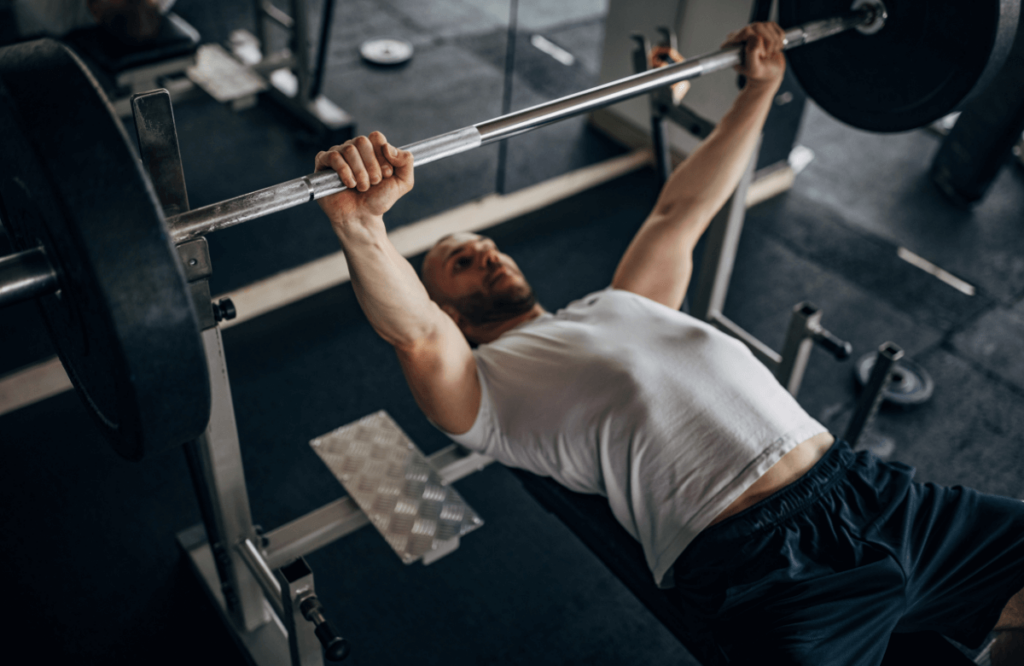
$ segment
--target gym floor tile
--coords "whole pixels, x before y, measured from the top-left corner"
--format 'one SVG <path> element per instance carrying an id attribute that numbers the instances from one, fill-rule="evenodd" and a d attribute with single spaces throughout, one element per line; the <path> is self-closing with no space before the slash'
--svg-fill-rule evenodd
<path id="1" fill-rule="evenodd" d="M 596 75 L 600 72 L 604 35 L 604 23 L 603 16 L 579 23 L 557 27 L 541 32 L 543 36 L 572 54 L 583 69 Z"/>
<path id="2" fill-rule="evenodd" d="M 6 627 L 11 636 L 34 637 L 43 625 L 52 632 L 45 660 L 51 662 L 124 664 L 145 653 L 150 663 L 181 663 L 206 646 L 227 665 L 244 663 L 191 572 L 183 564 L 173 533 L 201 520 L 183 454 L 175 449 L 133 464 L 120 459 L 103 440 L 74 392 L 67 392 L 1 417 L 5 462 L 0 467 L 0 531 L 3 535 L 0 564 L 8 573 L 8 592 L 26 600 L 26 612 L 12 614 Z M 60 597 L 60 603 L 35 604 L 29 600 Z M 167 642 L 168 634 L 180 637 Z"/>
<path id="3" fill-rule="evenodd" d="M 569 23 L 599 18 L 607 14 L 608 0 L 561 0 L 557 3 L 546 0 L 519 0 L 517 15 L 518 29 L 524 31 L 543 31 Z M 495 16 L 502 18 L 507 26 L 510 0 L 462 0 L 485 9 Z M 437 0 L 443 2 L 447 0 Z"/>
<path id="4" fill-rule="evenodd" d="M 406 66 L 394 68 L 360 67 L 329 73 L 324 90 L 332 99 L 348 99 L 344 107 L 358 119 L 360 133 L 381 127 L 395 143 L 400 145 L 477 123 L 500 114 L 503 74 L 458 46 L 446 43 L 419 50 L 416 55 Z"/>
<path id="5" fill-rule="evenodd" d="M 963 330 L 956 333 L 952 339 L 952 345 L 959 354 L 967 358 L 1011 384 L 1024 394 L 1024 299 L 1011 308 L 997 306 L 984 313 Z"/>
<path id="6" fill-rule="evenodd" d="M 459 35 L 484 33 L 507 25 L 508 19 L 507 4 L 504 12 L 492 12 L 490 7 L 483 8 L 471 0 L 387 0 L 387 5 L 392 11 L 401 16 L 421 30 L 437 36 L 449 38 Z"/>
<path id="7" fill-rule="evenodd" d="M 525 85 L 539 96 L 539 102 L 578 92 L 598 84 L 598 71 L 586 68 L 582 59 L 567 66 L 531 44 L 531 34 L 521 32 L 517 34 L 514 58 L 514 73 L 517 87 Z M 503 74 L 507 52 L 505 31 L 489 33 L 462 38 L 456 42 Z M 584 42 L 579 45 L 588 48 L 599 55 L 603 33 L 603 23 L 596 21 L 576 27 L 576 33 L 590 33 L 589 45 Z M 511 110 L 525 108 L 529 105 L 516 101 Z"/>
<path id="8" fill-rule="evenodd" d="M 1024 235 L 1021 224 L 1024 207 L 1024 170 L 1005 167 L 986 197 L 970 211 L 956 208 L 929 181 L 928 171 L 941 139 L 924 128 L 901 134 L 874 134 L 847 127 L 830 118 L 812 102 L 808 102 L 800 142 L 814 150 L 816 157 L 809 167 L 798 176 L 795 188 L 807 198 L 839 213 L 847 222 L 878 237 L 911 250 L 1006 304 L 1024 292 Z"/>
<path id="9" fill-rule="evenodd" d="M 918 471 L 917 480 L 948 485 L 962 484 L 989 493 L 1024 499 L 1024 394 L 1017 388 L 992 379 L 989 373 L 943 348 L 936 347 L 913 359 L 931 374 L 936 386 L 932 401 L 907 412 L 886 409 L 879 413 L 877 424 L 879 432 L 895 437 L 896 442 L 895 459 L 915 466 Z"/>
<path id="10" fill-rule="evenodd" d="M 418 48 L 432 43 L 437 37 L 429 31 L 424 31 L 404 15 L 395 10 L 392 5 L 374 0 L 346 0 L 342 2 L 336 2 L 334 23 L 330 35 L 328 63 L 328 72 L 334 72 L 339 69 L 362 64 L 359 48 L 364 41 L 377 38 L 389 38 L 405 40 L 414 45 L 414 58 Z M 334 100 L 345 109 L 344 96 Z M 315 24 L 319 25 L 320 15 L 317 11 Z M 395 3 L 400 8 L 402 3 Z"/>
<path id="11" fill-rule="evenodd" d="M 793 190 L 750 210 L 744 232 L 765 233 L 780 240 L 796 253 L 834 271 L 930 326 L 945 328 L 966 321 L 993 303 L 992 298 L 983 288 L 973 296 L 968 296 L 900 258 L 897 254 L 898 246 L 889 238 L 875 234 L 858 225 L 849 211 L 835 208 L 815 198 L 812 185 L 801 174 Z"/>

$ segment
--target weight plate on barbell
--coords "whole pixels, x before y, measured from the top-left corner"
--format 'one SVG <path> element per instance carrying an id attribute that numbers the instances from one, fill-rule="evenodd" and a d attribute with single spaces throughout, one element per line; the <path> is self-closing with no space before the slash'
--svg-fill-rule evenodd
<path id="1" fill-rule="evenodd" d="M 786 51 L 788 62 L 808 95 L 829 114 L 854 127 L 879 132 L 897 132 L 922 127 L 952 112 L 975 90 L 982 88 L 1005 61 L 1016 34 L 1020 0 L 883 0 L 888 14 L 884 27 L 872 36 L 853 30 Z M 779 22 L 784 28 L 850 11 L 852 0 L 779 0 Z"/>
<path id="2" fill-rule="evenodd" d="M 884 401 L 891 405 L 903 408 L 915 407 L 926 402 L 931 398 L 934 391 L 934 383 L 929 373 L 923 367 L 905 358 L 896 362 L 892 370 L 890 382 L 882 394 Z M 859 386 L 863 388 L 868 382 L 877 358 L 877 354 L 873 352 L 860 356 L 855 365 L 855 376 Z"/>
<path id="3" fill-rule="evenodd" d="M 59 292 L 36 299 L 59 355 L 83 402 L 119 454 L 133 460 L 199 436 L 209 420 L 210 393 L 205 353 L 198 324 L 179 258 L 168 237 L 156 196 L 129 144 L 128 137 L 99 86 L 70 49 L 53 40 L 46 39 L 0 48 L 0 219 L 18 251 L 42 245 L 58 276 Z"/>

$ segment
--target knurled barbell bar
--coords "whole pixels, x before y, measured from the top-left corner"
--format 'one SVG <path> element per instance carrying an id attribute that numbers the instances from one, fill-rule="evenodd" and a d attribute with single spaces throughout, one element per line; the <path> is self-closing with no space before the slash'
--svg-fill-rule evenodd
<path id="1" fill-rule="evenodd" d="M 342 191 L 344 186 L 334 171 L 322 171 L 232 199 L 165 218 L 149 180 L 131 150 L 128 137 L 96 81 L 73 52 L 51 39 L 0 48 L 0 217 L 18 252 L 0 260 L 0 307 L 34 297 L 70 379 L 116 450 L 130 459 L 193 439 L 204 430 L 210 414 L 207 369 L 197 316 L 174 244 Z M 879 131 L 902 131 L 929 123 L 952 111 L 1002 65 L 1016 31 L 1020 0 L 962 0 L 938 3 L 927 0 L 844 0 L 780 0 L 780 22 L 797 26 L 786 30 L 786 49 L 802 46 L 789 56 L 791 66 L 812 97 L 829 112 L 857 127 Z M 743 49 L 732 47 L 691 60 L 650 71 L 406 146 L 419 166 L 667 86 L 740 64 Z"/>

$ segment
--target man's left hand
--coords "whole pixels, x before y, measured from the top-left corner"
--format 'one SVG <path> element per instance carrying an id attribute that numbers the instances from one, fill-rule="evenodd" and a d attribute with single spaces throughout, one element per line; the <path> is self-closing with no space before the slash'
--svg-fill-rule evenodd
<path id="1" fill-rule="evenodd" d="M 781 83 L 786 65 L 782 51 L 785 33 L 780 26 L 772 22 L 751 23 L 728 36 L 722 47 L 744 44 L 744 59 L 742 64 L 735 67 L 736 71 L 746 77 L 748 86 L 773 86 L 777 88 Z"/>

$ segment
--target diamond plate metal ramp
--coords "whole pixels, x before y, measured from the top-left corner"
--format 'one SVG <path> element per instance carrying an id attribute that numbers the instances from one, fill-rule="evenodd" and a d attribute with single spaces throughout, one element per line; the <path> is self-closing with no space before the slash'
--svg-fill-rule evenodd
<path id="1" fill-rule="evenodd" d="M 410 564 L 422 558 L 426 565 L 457 548 L 460 537 L 483 525 L 483 521 L 454 488 L 447 486 L 423 454 L 385 411 L 381 410 L 312 440 L 310 445 L 405 564 Z"/>

